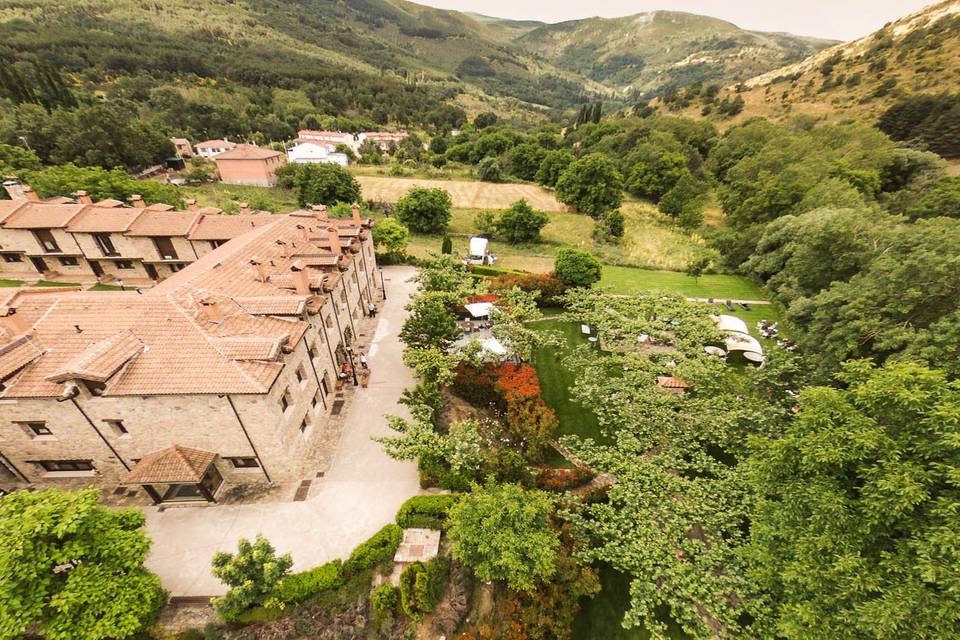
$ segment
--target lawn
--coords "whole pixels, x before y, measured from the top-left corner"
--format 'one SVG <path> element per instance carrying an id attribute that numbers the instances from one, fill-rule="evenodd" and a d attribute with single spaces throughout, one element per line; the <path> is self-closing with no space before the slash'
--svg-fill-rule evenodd
<path id="1" fill-rule="evenodd" d="M 555 331 L 560 334 L 562 345 L 558 347 L 544 347 L 536 350 L 533 356 L 533 363 L 539 376 L 543 398 L 556 414 L 559 422 L 557 436 L 568 435 L 576 435 L 586 438 L 591 438 L 600 443 L 610 443 L 611 439 L 602 432 L 595 414 L 572 398 L 569 390 L 573 387 L 576 381 L 576 372 L 569 369 L 563 361 L 578 344 L 589 344 L 581 333 L 579 324 L 559 320 L 547 319 L 533 324 L 537 329 Z M 556 466 L 568 466 L 563 458 L 551 449 L 547 461 Z"/>
<path id="2" fill-rule="evenodd" d="M 90 291 L 120 291 L 125 289 L 116 285 L 112 285 L 108 284 L 98 283 L 98 284 L 88 289 Z M 125 290 L 131 290 L 130 288 Z"/>
<path id="3" fill-rule="evenodd" d="M 4 279 L 0 279 L 0 287 L 19 287 L 24 283 L 20 280 Z"/>
<path id="4" fill-rule="evenodd" d="M 657 271 L 615 266 L 604 266 L 599 286 L 609 289 L 614 294 L 629 294 L 647 290 L 658 290 L 671 292 L 689 297 L 712 298 L 718 299 L 763 300 L 767 298 L 764 292 L 750 280 L 741 276 L 714 274 L 703 275 L 698 280 L 681 272 L 669 271 Z"/>
<path id="5" fill-rule="evenodd" d="M 48 281 L 44 280 L 40 280 L 28 286 L 37 287 L 80 287 L 81 283 L 64 282 Z"/>
<path id="6" fill-rule="evenodd" d="M 605 565 L 600 565 L 598 569 L 602 585 L 602 591 L 592 599 L 584 601 L 582 610 L 574 622 L 572 636 L 573 640 L 647 640 L 651 634 L 644 628 L 626 630 L 620 625 L 629 605 L 629 577 Z M 670 625 L 667 636 L 675 640 L 685 640 L 689 637 L 674 625 Z"/>
<path id="7" fill-rule="evenodd" d="M 234 213 L 238 211 L 240 202 L 246 202 L 254 209 L 262 209 L 271 211 L 275 213 L 285 213 L 299 209 L 295 194 L 292 190 L 273 187 L 262 187 L 213 183 L 192 187 L 182 187 L 186 197 L 196 199 L 199 206 L 209 206 L 218 207 L 227 212 Z"/>

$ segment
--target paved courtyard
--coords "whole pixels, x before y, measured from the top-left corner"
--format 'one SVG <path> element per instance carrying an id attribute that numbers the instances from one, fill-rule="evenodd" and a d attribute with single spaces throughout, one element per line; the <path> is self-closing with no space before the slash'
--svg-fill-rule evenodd
<path id="1" fill-rule="evenodd" d="M 172 596 L 204 596 L 224 594 L 227 587 L 210 574 L 210 561 L 215 551 L 235 551 L 239 538 L 252 538 L 261 532 L 280 553 L 292 553 L 295 572 L 338 558 L 346 558 L 355 547 L 393 519 L 398 507 L 408 498 L 420 492 L 415 462 L 397 462 L 384 455 L 382 447 L 370 437 L 392 434 L 384 418 L 384 414 L 408 415 L 405 407 L 397 403 L 403 390 L 414 383 L 411 373 L 401 362 L 402 346 L 397 337 L 406 313 L 403 309 L 415 287 L 407 281 L 415 272 L 410 267 L 385 267 L 387 296 L 367 352 L 372 375 L 368 389 L 359 389 L 348 407 L 344 429 L 333 462 L 323 478 L 314 478 L 308 498 L 302 502 L 281 502 L 168 509 L 161 512 L 156 507 L 147 508 L 147 529 L 154 543 L 146 565 L 159 575 Z"/>

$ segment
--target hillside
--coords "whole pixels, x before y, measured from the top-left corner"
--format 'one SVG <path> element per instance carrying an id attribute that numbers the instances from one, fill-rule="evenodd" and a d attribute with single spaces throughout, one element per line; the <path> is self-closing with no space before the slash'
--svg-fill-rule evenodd
<path id="1" fill-rule="evenodd" d="M 228 78 L 246 84 L 266 83 L 276 85 L 291 81 L 320 81 L 343 73 L 449 85 L 473 85 L 492 95 L 510 96 L 532 103 L 563 108 L 581 99 L 588 81 L 529 58 L 496 31 L 462 13 L 435 9 L 399 0 L 278 0 L 270 3 L 228 0 L 144 2 L 121 0 L 55 2 L 50 0 L 0 0 L 0 60 L 42 60 L 92 81 L 139 72 Z"/>
<path id="2" fill-rule="evenodd" d="M 799 59 L 830 45 L 831 41 L 777 34 L 746 31 L 729 22 L 709 17 L 680 12 L 658 11 L 617 18 L 592 18 L 541 26 L 517 38 L 517 44 L 553 65 L 579 74 L 610 87 L 643 98 L 648 98 L 697 82 L 729 83 L 749 78 L 765 71 Z"/>
<path id="3" fill-rule="evenodd" d="M 757 76 L 743 83 L 742 87 L 727 87 L 714 98 L 681 96 L 671 109 L 693 117 L 705 112 L 725 124 L 734 124 L 756 116 L 780 121 L 804 114 L 829 122 L 850 119 L 874 120 L 896 101 L 904 96 L 923 93 L 955 92 L 960 86 L 960 0 L 947 0 L 902 18 L 863 38 L 826 49 L 799 62 Z M 743 99 L 743 110 L 733 118 L 723 118 L 709 105 L 738 97 Z"/>

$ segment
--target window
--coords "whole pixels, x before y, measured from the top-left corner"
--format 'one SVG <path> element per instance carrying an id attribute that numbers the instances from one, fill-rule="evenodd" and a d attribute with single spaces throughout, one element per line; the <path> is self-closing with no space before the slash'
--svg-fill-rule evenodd
<path id="1" fill-rule="evenodd" d="M 305 415 L 300 425 L 299 429 L 300 433 L 305 433 L 310 426 L 310 422 L 309 417 Z"/>
<path id="2" fill-rule="evenodd" d="M 323 331 L 319 331 L 321 332 L 318 332 L 318 337 L 321 343 L 325 343 L 326 339 Z"/>
<path id="3" fill-rule="evenodd" d="M 184 265 L 180 264 L 173 263 L 169 265 L 171 272 L 175 273 L 179 271 L 183 268 Z"/>
<path id="4" fill-rule="evenodd" d="M 121 436 L 129 433 L 122 420 L 118 419 L 107 419 L 103 421 L 111 428 L 115 435 Z"/>
<path id="5" fill-rule="evenodd" d="M 285 389 L 280 399 L 281 411 L 285 412 L 291 403 L 289 393 L 287 389 Z"/>
<path id="6" fill-rule="evenodd" d="M 22 257 L 18 254 L 3 254 L 3 258 L 5 262 L 10 263 L 17 263 L 22 262 Z"/>
<path id="7" fill-rule="evenodd" d="M 156 237 L 153 239 L 156 248 L 161 258 L 165 260 L 176 260 L 178 256 L 172 242 L 172 239 L 168 237 Z"/>
<path id="8" fill-rule="evenodd" d="M 79 263 L 77 258 L 73 257 L 60 257 L 59 260 L 60 264 L 64 266 L 77 266 Z"/>
<path id="9" fill-rule="evenodd" d="M 115 263 L 118 269 L 125 269 L 123 270 L 133 269 L 133 265 L 132 261 L 126 260 L 120 260 Z"/>
<path id="10" fill-rule="evenodd" d="M 32 462 L 48 472 L 64 472 L 91 471 L 95 470 L 91 460 L 41 460 Z"/>
<path id="11" fill-rule="evenodd" d="M 113 244 L 109 234 L 99 233 L 94 235 L 94 239 L 104 256 L 113 256 L 118 254 Z"/>
<path id="12" fill-rule="evenodd" d="M 226 460 L 231 464 L 233 468 L 241 469 L 252 468 L 259 468 L 260 464 L 255 457 L 227 457 Z"/>
<path id="13" fill-rule="evenodd" d="M 215 249 L 221 246 L 227 242 L 227 240 L 211 240 L 210 243 L 213 249 Z"/>
<path id="14" fill-rule="evenodd" d="M 314 345 L 309 345 L 307 351 L 308 349 L 308 354 L 310 359 L 313 360 L 316 358 L 316 351 Z"/>
<path id="15" fill-rule="evenodd" d="M 30 437 L 45 436 L 49 436 L 53 435 L 51 431 L 44 421 L 28 421 L 20 423 L 21 425 Z"/>
<path id="16" fill-rule="evenodd" d="M 343 303 L 348 303 L 348 300 L 345 288 L 341 289 L 340 296 Z"/>
<path id="17" fill-rule="evenodd" d="M 305 376 L 304 375 L 303 368 L 298 366 L 295 372 L 296 377 L 298 382 L 303 382 Z"/>
<path id="18" fill-rule="evenodd" d="M 311 408 L 316 408 L 320 398 L 320 393 L 319 391 L 314 394 L 311 400 Z"/>
<path id="19" fill-rule="evenodd" d="M 45 252 L 50 253 L 59 253 L 60 249 L 54 237 L 50 231 L 46 229 L 37 229 L 33 231 L 35 237 Z"/>

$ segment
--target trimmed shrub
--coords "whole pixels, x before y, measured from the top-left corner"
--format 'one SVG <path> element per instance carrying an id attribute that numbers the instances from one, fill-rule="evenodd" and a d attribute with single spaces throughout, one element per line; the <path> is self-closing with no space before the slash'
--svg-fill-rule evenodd
<path id="1" fill-rule="evenodd" d="M 373 591 L 371 598 L 371 604 L 379 619 L 383 618 L 388 614 L 393 613 L 396 609 L 400 599 L 400 589 L 390 584 L 382 584 Z"/>
<path id="2" fill-rule="evenodd" d="M 352 575 L 386 561 L 392 559 L 402 540 L 402 528 L 394 524 L 388 524 L 370 538 L 355 549 L 348 560 L 343 565 L 343 574 L 347 576 Z"/>
<path id="3" fill-rule="evenodd" d="M 433 495 L 415 496 L 406 501 L 397 512 L 396 519 L 397 524 L 403 528 L 415 528 L 444 529 L 449 508 L 459 500 L 459 495 L 453 494 L 446 495 Z"/>
<path id="4" fill-rule="evenodd" d="M 481 266 L 471 266 L 470 270 L 472 274 L 486 276 L 497 276 L 505 274 L 525 274 L 530 272 L 518 270 L 494 267 L 490 266 Z"/>
<path id="5" fill-rule="evenodd" d="M 555 306 L 559 303 L 558 298 L 565 293 L 568 287 L 555 273 L 543 274 L 522 274 L 506 273 L 498 276 L 490 282 L 490 291 L 511 290 L 514 286 L 528 292 L 535 291 L 541 292 L 535 301 L 541 307 Z"/>
<path id="6" fill-rule="evenodd" d="M 418 562 L 412 563 L 401 572 L 400 583 L 400 600 L 404 613 L 417 621 L 433 610 L 442 597 L 449 572 L 449 562 L 445 558 L 437 557 L 426 563 Z"/>
<path id="7" fill-rule="evenodd" d="M 302 602 L 320 593 L 339 588 L 343 583 L 341 560 L 335 560 L 306 571 L 288 575 L 281 580 L 276 590 L 276 598 L 285 603 L 290 604 Z"/>

